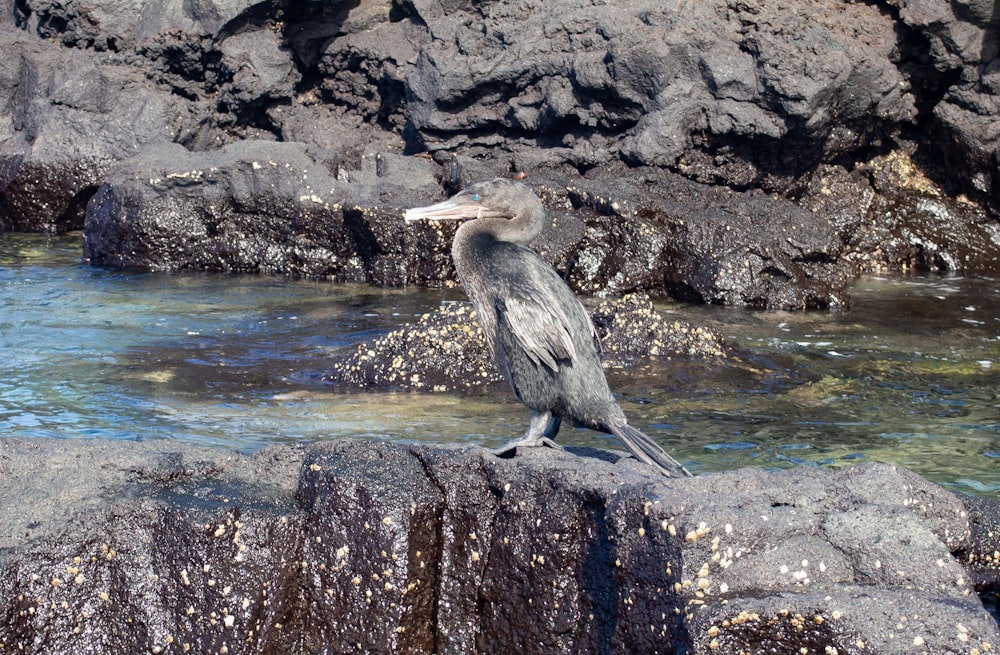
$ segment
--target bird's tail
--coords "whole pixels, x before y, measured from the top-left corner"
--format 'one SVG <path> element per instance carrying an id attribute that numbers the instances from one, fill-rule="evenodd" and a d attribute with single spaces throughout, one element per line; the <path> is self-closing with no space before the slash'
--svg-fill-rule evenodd
<path id="1" fill-rule="evenodd" d="M 610 426 L 611 431 L 633 454 L 639 460 L 656 467 L 665 475 L 669 477 L 690 477 L 691 473 L 672 457 L 650 438 L 638 429 L 628 424 L 617 426 Z"/>

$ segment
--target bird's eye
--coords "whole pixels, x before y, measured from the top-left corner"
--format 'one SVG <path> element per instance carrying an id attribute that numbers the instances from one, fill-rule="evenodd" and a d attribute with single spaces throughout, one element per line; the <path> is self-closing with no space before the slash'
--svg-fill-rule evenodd
<path id="1" fill-rule="evenodd" d="M 481 196 L 479 194 L 475 194 L 472 196 L 472 200 L 476 202 L 477 202 L 481 200 Z"/>

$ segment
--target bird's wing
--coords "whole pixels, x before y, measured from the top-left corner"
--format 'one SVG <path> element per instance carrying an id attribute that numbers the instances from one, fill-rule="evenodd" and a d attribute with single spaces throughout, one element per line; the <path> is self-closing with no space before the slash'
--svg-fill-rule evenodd
<path id="1" fill-rule="evenodd" d="M 529 357 L 536 365 L 543 364 L 553 371 L 559 371 L 559 360 L 571 360 L 577 357 L 568 321 L 560 308 L 553 303 L 545 302 L 529 294 L 496 296 L 495 305 L 501 325 L 506 328 Z"/>

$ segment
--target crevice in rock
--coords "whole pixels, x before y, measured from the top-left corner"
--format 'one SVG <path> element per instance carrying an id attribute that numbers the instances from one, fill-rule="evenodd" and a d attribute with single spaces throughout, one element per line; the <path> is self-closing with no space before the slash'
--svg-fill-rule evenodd
<path id="1" fill-rule="evenodd" d="M 357 207 L 348 207 L 343 209 L 344 227 L 353 249 L 359 259 L 363 262 L 364 270 L 370 271 L 374 265 L 376 260 L 383 252 L 378 239 L 365 219 L 363 211 Z"/>
<path id="2" fill-rule="evenodd" d="M 615 566 L 615 547 L 611 541 L 611 531 L 607 521 L 605 501 L 597 496 L 585 499 L 583 509 L 592 523 L 594 534 L 590 535 L 589 542 L 582 569 L 582 587 L 589 600 L 593 613 L 593 620 L 581 613 L 579 630 L 585 634 L 588 628 L 595 630 L 596 650 L 597 655 L 610 655 L 614 650 L 614 638 L 618 623 L 618 589 L 614 574 Z"/>
<path id="3" fill-rule="evenodd" d="M 83 229 L 85 221 L 87 205 L 90 199 L 97 191 L 101 185 L 91 185 L 82 188 L 71 197 L 65 209 L 56 219 L 55 224 L 60 232 L 79 230 Z"/>
<path id="4" fill-rule="evenodd" d="M 433 645 L 433 652 L 442 652 L 442 645 L 439 633 L 440 621 L 441 582 L 443 578 L 444 554 L 444 535 L 445 515 L 448 505 L 448 489 L 436 476 L 431 465 L 420 450 L 416 448 L 410 448 L 409 453 L 420 464 L 426 478 L 438 491 L 440 502 L 435 509 L 432 525 L 423 524 L 423 528 L 427 529 L 428 535 L 433 535 L 432 541 L 437 546 L 430 559 L 432 595 L 430 604 L 431 630 Z M 415 522 L 413 528 L 417 527 Z"/>
<path id="5" fill-rule="evenodd" d="M 909 85 L 914 99 L 916 114 L 912 123 L 899 125 L 900 139 L 918 144 L 913 157 L 925 173 L 951 193 L 958 191 L 953 175 L 942 165 L 944 150 L 941 139 L 927 139 L 928 134 L 933 133 L 936 122 L 934 111 L 952 87 L 961 81 L 962 67 L 941 68 L 941 62 L 932 59 L 932 42 L 925 31 L 907 25 L 900 15 L 900 9 L 890 3 L 879 3 L 880 9 L 894 17 L 897 41 L 895 65 Z M 860 157 L 855 161 L 864 161 Z"/>
<path id="6" fill-rule="evenodd" d="M 248 7 L 225 23 L 216 31 L 214 41 L 218 43 L 241 32 L 255 30 L 269 25 L 273 26 L 280 23 L 284 17 L 286 3 L 279 0 L 265 0 Z"/>

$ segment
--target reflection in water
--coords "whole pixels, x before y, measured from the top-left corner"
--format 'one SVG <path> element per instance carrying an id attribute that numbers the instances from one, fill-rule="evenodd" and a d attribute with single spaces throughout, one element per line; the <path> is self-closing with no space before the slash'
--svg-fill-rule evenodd
<path id="1" fill-rule="evenodd" d="M 6 435 L 119 438 L 178 438 L 250 451 L 267 444 L 350 436 L 411 441 L 467 441 L 495 447 L 524 430 L 528 415 L 504 387 L 463 396 L 384 392 L 344 393 L 318 384 L 318 373 L 357 344 L 408 322 L 446 300 L 462 299 L 461 290 L 389 290 L 278 278 L 197 274 L 144 274 L 93 269 L 79 264 L 79 240 L 0 234 L 0 430 Z M 767 314 L 662 302 L 663 313 L 718 328 L 741 354 L 728 362 L 657 361 L 630 371 L 608 371 L 632 422 L 644 429 L 696 473 L 745 466 L 784 467 L 800 464 L 836 467 L 871 460 L 895 462 L 958 490 L 1000 497 L 1000 405 L 996 393 L 1000 376 L 1000 282 L 981 278 L 872 278 L 859 282 L 851 311 Z M 612 436 L 566 428 L 559 437 L 566 444 L 619 447 Z"/>

